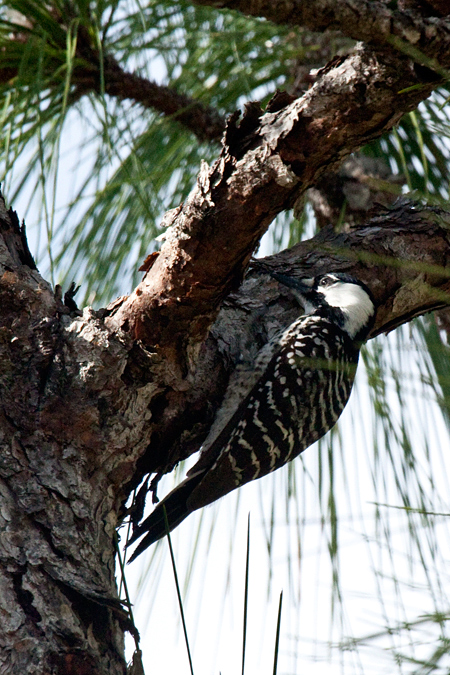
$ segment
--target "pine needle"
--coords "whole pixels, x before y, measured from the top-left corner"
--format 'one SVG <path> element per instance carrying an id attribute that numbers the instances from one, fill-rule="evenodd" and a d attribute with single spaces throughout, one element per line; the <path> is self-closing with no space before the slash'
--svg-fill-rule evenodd
<path id="1" fill-rule="evenodd" d="M 190 649 L 182 601 L 180 589 L 176 567 L 170 534 L 166 509 L 163 504 L 163 509 L 166 531 L 169 547 L 171 559 L 178 599 L 184 634 L 188 657 L 191 675 L 194 675 L 193 666 Z"/>

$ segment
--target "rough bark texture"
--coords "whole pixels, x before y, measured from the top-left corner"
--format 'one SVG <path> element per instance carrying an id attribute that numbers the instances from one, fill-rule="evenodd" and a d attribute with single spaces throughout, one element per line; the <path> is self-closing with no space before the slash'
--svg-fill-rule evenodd
<path id="1" fill-rule="evenodd" d="M 120 339 L 110 334 L 90 310 L 74 320 L 35 269 L 26 248 L 14 213 L 6 211 L 1 201 L 0 220 L 0 305 L 2 309 L 0 327 L 0 388 L 1 396 L 0 419 L 1 568 L 0 579 L 0 673 L 40 673 L 45 674 L 124 673 L 122 628 L 126 625 L 126 615 L 118 601 L 115 587 L 113 538 L 121 484 L 134 461 L 127 450 L 133 430 L 113 421 L 122 418 L 121 375 L 128 353 Z M 122 434 L 123 454 L 117 455 L 106 439 L 112 434 L 116 439 Z"/>
<path id="2" fill-rule="evenodd" d="M 155 344 L 176 352 L 181 359 L 180 372 L 184 375 L 197 346 L 204 338 L 222 300 L 239 282 L 258 241 L 276 214 L 292 206 L 311 185 L 352 151 L 395 125 L 406 111 L 411 110 L 430 93 L 433 85 L 423 83 L 409 60 L 360 46 L 351 56 L 339 58 L 324 69 L 314 86 L 300 98 L 292 100 L 288 95 L 277 95 L 263 115 L 258 105 L 249 105 L 238 127 L 234 118 L 229 122 L 221 155 L 213 167 L 203 166 L 196 187 L 185 203 L 169 215 L 165 224 L 169 226 L 166 241 L 151 269 L 134 292 L 115 312 L 108 323 L 113 328 L 121 327 L 148 345 Z M 412 90 L 408 88 L 420 82 L 421 86 Z"/>
<path id="3" fill-rule="evenodd" d="M 405 52 L 416 58 L 418 62 L 438 70 L 448 67 L 450 63 L 450 21 L 442 19 L 443 7 L 419 0 L 413 3 L 403 2 L 394 3 L 378 0 L 290 0 L 194 0 L 195 4 L 213 6 L 217 8 L 238 10 L 244 14 L 265 18 L 275 23 L 304 26 L 314 31 L 322 31 L 328 29 L 340 30 L 346 35 L 356 40 L 379 46 L 391 44 L 399 48 L 403 47 Z M 447 2 L 445 14 L 449 14 Z"/>
<path id="4" fill-rule="evenodd" d="M 391 174 L 390 170 L 386 161 L 380 158 L 372 158 L 356 153 L 341 164 L 337 171 L 325 173 L 312 189 L 308 190 L 308 201 L 313 207 L 318 229 L 332 224 L 336 230 L 344 230 L 365 222 L 370 216 L 372 212 L 381 206 L 387 207 L 393 204 L 398 198 L 405 180 L 403 176 Z M 303 203 L 300 203 L 300 217 L 303 209 Z"/>
<path id="5" fill-rule="evenodd" d="M 239 290 L 227 298 L 206 342 L 202 345 L 195 367 L 185 378 L 185 392 L 180 385 L 177 392 L 167 390 L 165 407 L 154 424 L 148 450 L 139 463 L 135 480 L 140 473 L 168 471 L 180 458 L 184 458 L 196 450 L 206 434 L 217 405 L 223 394 L 224 386 L 238 361 L 246 363 L 250 368 L 259 349 L 281 328 L 286 326 L 298 316 L 299 307 L 289 292 L 264 273 L 263 266 L 300 276 L 309 276 L 331 270 L 351 272 L 367 283 L 373 292 L 379 307 L 373 335 L 388 331 L 420 314 L 447 305 L 450 288 L 448 214 L 437 210 L 401 205 L 375 217 L 365 225 L 348 232 L 335 233 L 330 226 L 312 239 L 274 256 L 255 263 L 255 269 L 249 274 Z"/>
<path id="6" fill-rule="evenodd" d="M 182 457 L 191 453 L 204 437 L 227 380 L 239 356 L 250 363 L 257 350 L 275 331 L 298 315 L 299 308 L 287 292 L 258 268 L 227 301 L 200 353 L 196 369 L 184 381 L 174 378 L 169 361 L 161 358 L 156 347 L 151 351 L 106 327 L 104 315 L 88 309 L 73 316 L 55 297 L 23 252 L 14 214 L 1 212 L 1 352 L 1 548 L 2 572 L 0 578 L 1 628 L 0 673 L 123 673 L 122 630 L 127 625 L 115 593 L 113 533 L 123 499 L 144 472 L 166 470 Z M 449 286 L 450 214 L 403 206 L 352 232 L 337 234 L 327 228 L 312 240 L 264 261 L 266 265 L 307 275 L 327 269 L 352 270 L 370 285 L 380 306 L 375 332 L 380 332 L 445 303 Z"/>
<path id="7" fill-rule="evenodd" d="M 299 309 L 289 293 L 257 266 L 237 290 L 259 238 L 277 213 L 287 208 L 350 152 L 387 130 L 428 95 L 437 82 L 434 75 L 394 52 L 360 46 L 354 54 L 336 60 L 321 72 L 313 87 L 299 99 L 278 94 L 264 114 L 257 105 L 249 105 L 239 125 L 235 116 L 228 125 L 221 156 L 211 169 L 205 165 L 187 202 L 166 216 L 167 236 L 161 252 L 148 263 L 144 280 L 128 298 L 121 298 L 103 311 L 71 312 L 36 271 L 16 216 L 0 205 L 0 673 L 15 675 L 124 674 L 123 635 L 128 620 L 118 601 L 114 578 L 114 530 L 120 519 L 124 500 L 147 472 L 164 473 L 201 445 L 239 357 L 250 367 L 257 351 L 275 332 L 298 316 Z M 333 270 L 351 271 L 370 286 L 379 305 L 375 334 L 390 329 L 422 313 L 447 305 L 450 288 L 450 214 L 436 209 L 401 205 L 361 226 L 339 234 L 325 226 L 317 237 L 264 261 L 267 266 L 301 275 Z M 367 19 L 370 2 L 316 2 L 313 7 L 360 7 L 359 24 Z M 429 57 L 440 56 L 447 28 L 431 23 L 435 32 Z M 378 6 L 370 30 L 386 21 L 392 14 L 383 3 L 371 3 Z M 254 3 L 252 7 L 284 6 L 303 11 L 309 3 Z"/>

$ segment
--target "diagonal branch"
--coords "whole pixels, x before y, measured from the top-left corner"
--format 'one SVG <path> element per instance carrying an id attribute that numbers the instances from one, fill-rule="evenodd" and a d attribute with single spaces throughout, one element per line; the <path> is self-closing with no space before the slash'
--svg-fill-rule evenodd
<path id="1" fill-rule="evenodd" d="M 82 73 L 75 71 L 73 77 L 74 84 L 78 84 L 79 92 L 86 93 L 93 90 L 100 94 L 104 92 L 111 96 L 131 100 L 145 107 L 153 110 L 173 119 L 197 136 L 200 141 L 219 141 L 225 129 L 225 120 L 216 110 L 187 95 L 178 92 L 174 89 L 154 82 L 133 73 L 125 71 L 112 55 L 106 54 L 102 56 L 99 52 L 97 46 L 92 44 L 92 37 L 82 24 L 78 30 L 77 53 L 91 66 Z"/>
<path id="2" fill-rule="evenodd" d="M 101 55 L 96 44 L 92 44 L 92 34 L 81 24 L 78 28 L 75 65 L 71 74 L 71 90 L 69 101 L 73 104 L 84 95 L 93 92 L 132 101 L 174 120 L 190 131 L 202 142 L 219 142 L 225 128 L 225 120 L 218 111 L 196 99 L 179 92 L 173 88 L 158 84 L 148 79 L 127 71 L 109 54 Z M 53 36 L 58 48 L 48 53 L 41 63 L 29 64 L 24 70 L 21 54 L 25 57 L 30 48 L 27 44 L 33 36 L 40 39 L 39 27 L 29 24 L 10 34 L 0 50 L 0 85 L 6 89 L 14 89 L 18 87 L 34 87 L 38 78 L 34 68 L 43 68 L 44 72 L 38 75 L 46 82 L 46 86 L 57 88 L 65 84 L 66 71 L 62 66 L 66 60 L 66 26 L 57 24 L 60 32 Z"/>
<path id="3" fill-rule="evenodd" d="M 265 114 L 253 103 L 238 127 L 234 117 L 228 126 L 221 155 L 213 167 L 203 166 L 196 186 L 185 203 L 167 217 L 168 230 L 166 240 L 156 261 L 134 293 L 116 309 L 109 321 L 113 328 L 122 327 L 145 344 L 171 347 L 188 362 L 206 335 L 222 300 L 239 281 L 260 238 L 275 216 L 292 205 L 325 172 L 354 150 L 393 127 L 405 112 L 413 109 L 432 91 L 433 85 L 422 80 L 409 60 L 393 52 L 384 53 L 360 46 L 353 54 L 334 62 L 333 66 L 323 70 L 314 86 L 299 99 L 292 100 L 286 95 L 277 96 Z"/>
<path id="4" fill-rule="evenodd" d="M 381 212 L 363 225 L 346 232 L 337 233 L 330 227 L 324 228 L 313 238 L 277 254 L 252 263 L 252 269 L 238 290 L 226 299 L 196 361 L 196 369 L 170 393 L 170 404 L 154 418 L 153 435 L 132 482 L 134 487 L 147 472 L 166 473 L 179 461 L 196 451 L 203 441 L 230 377 L 238 377 L 241 369 L 251 370 L 258 351 L 280 328 L 284 328 L 298 317 L 299 307 L 291 292 L 265 273 L 267 269 L 300 277 L 339 271 L 350 273 L 364 281 L 372 290 L 378 307 L 376 324 L 371 337 L 387 332 L 417 316 L 450 305 L 450 212 L 417 204 L 403 203 L 388 211 Z M 171 305 L 175 315 L 178 307 Z"/>

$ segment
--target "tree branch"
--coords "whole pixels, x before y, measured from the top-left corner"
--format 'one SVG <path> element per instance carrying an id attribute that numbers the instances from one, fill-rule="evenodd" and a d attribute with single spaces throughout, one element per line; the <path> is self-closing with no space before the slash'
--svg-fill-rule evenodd
<path id="1" fill-rule="evenodd" d="M 111 55 L 107 54 L 101 57 L 96 46 L 91 44 L 92 38 L 84 26 L 80 26 L 77 47 L 77 54 L 90 63 L 90 68 L 77 67 L 74 71 L 72 79 L 77 89 L 75 97 L 94 91 L 100 94 L 104 92 L 111 96 L 117 97 L 123 100 L 127 99 L 153 110 L 173 119 L 197 136 L 200 141 L 219 141 L 225 128 L 225 121 L 216 110 L 196 100 L 169 87 L 157 84 L 136 74 L 125 71 Z M 103 65 L 103 79 L 101 76 Z"/>
<path id="2" fill-rule="evenodd" d="M 111 57 L 107 55 L 105 59 L 104 76 L 104 91 L 109 95 L 123 100 L 128 99 L 174 120 L 193 133 L 201 141 L 219 142 L 225 128 L 225 120 L 216 110 L 203 104 L 199 101 L 178 92 L 172 88 L 158 84 L 140 76 L 126 71 Z M 100 77 L 96 77 L 91 83 L 92 90 L 101 93 Z M 79 90 L 83 93 L 87 93 L 84 89 L 87 82 L 83 80 Z M 77 73 L 74 73 L 74 80 L 76 84 Z"/>
<path id="3" fill-rule="evenodd" d="M 417 11 L 393 9 L 390 4 L 375 0 L 293 0 L 289 2 L 281 0 L 193 0 L 194 4 L 224 9 L 233 9 L 250 16 L 263 17 L 275 23 L 304 26 L 313 31 L 322 31 L 328 29 L 338 30 L 350 37 L 376 46 L 389 45 L 402 49 L 410 47 L 414 49 L 414 54 L 410 53 L 417 61 L 438 72 L 450 66 L 450 23 L 448 19 L 425 16 Z"/>
<path id="4" fill-rule="evenodd" d="M 157 84 L 136 74 L 125 71 L 111 54 L 100 55 L 96 43 L 92 44 L 92 36 L 82 24 L 78 31 L 77 54 L 91 64 L 91 69 L 76 69 L 73 75 L 73 80 L 76 85 L 78 80 L 79 93 L 87 93 L 86 89 L 95 91 L 100 94 L 104 91 L 109 95 L 124 99 L 128 99 L 173 119 L 197 136 L 200 141 L 219 141 L 225 128 L 225 120 L 216 110 L 187 95 L 178 92 L 172 88 Z M 103 65 L 103 82 L 101 75 Z"/>
<path id="5" fill-rule="evenodd" d="M 147 472 L 164 473 L 198 449 L 208 431 L 216 409 L 222 399 L 225 386 L 238 364 L 251 370 L 258 351 L 279 329 L 284 328 L 298 317 L 299 307 L 291 292 L 265 273 L 265 268 L 300 276 L 311 276 L 331 271 L 348 272 L 363 280 L 372 290 L 378 306 L 377 319 L 371 336 L 387 332 L 419 315 L 450 304 L 450 212 L 407 203 L 381 213 L 366 223 L 347 232 L 337 233 L 330 227 L 325 228 L 313 238 L 261 261 L 256 261 L 239 290 L 227 298 L 196 360 L 195 369 L 183 379 L 172 379 L 170 398 L 158 410 L 147 451 L 140 460 L 131 485 L 135 487 Z M 175 368 L 167 368 L 173 378 Z"/>
<path id="6" fill-rule="evenodd" d="M 257 105 L 249 105 L 238 126 L 236 115 L 228 125 L 222 154 L 211 170 L 205 165 L 187 202 L 166 216 L 167 238 L 158 257 L 132 296 L 103 311 L 70 312 L 36 270 L 15 217 L 0 204 L 0 497 L 0 636 L 6 636 L 0 647 L 0 670 L 13 674 L 44 673 L 124 675 L 123 632 L 129 627 L 118 598 L 114 572 L 114 535 L 130 491 L 148 471 L 164 472 L 200 447 L 229 378 L 242 354 L 250 368 L 256 351 L 279 328 L 298 316 L 299 308 L 288 291 L 258 269 L 249 274 L 238 293 L 228 294 L 239 284 L 258 240 L 276 214 L 289 207 L 326 171 L 354 149 L 387 130 L 428 95 L 434 86 L 404 56 L 360 46 L 353 55 L 339 59 L 322 71 L 313 87 L 297 101 L 278 94 L 264 114 Z M 325 227 L 316 238 L 264 261 L 265 265 L 301 275 L 333 269 L 352 271 L 371 286 L 379 306 L 376 331 L 388 330 L 416 315 L 448 303 L 450 256 L 449 214 L 438 210 L 403 206 L 347 233 L 338 234 Z"/>
<path id="7" fill-rule="evenodd" d="M 110 54 L 100 55 L 97 44 L 93 40 L 93 33 L 88 31 L 84 25 L 79 25 L 78 28 L 75 66 L 71 74 L 71 91 L 69 100 L 72 104 L 91 91 L 101 94 L 105 93 L 123 100 L 130 100 L 176 121 L 194 134 L 200 141 L 219 142 L 225 128 L 225 120 L 216 110 L 187 95 L 179 93 L 173 88 L 157 84 L 136 74 L 125 71 Z M 30 37 L 42 39 L 39 28 L 28 22 L 24 25 L 10 24 L 18 30 L 12 32 L 0 53 L 0 84 L 13 87 L 34 85 L 37 77 L 30 67 L 24 73 L 21 64 L 21 58 L 17 59 L 16 52 L 26 51 Z M 53 36 L 59 52 L 49 54 L 37 67 L 45 69 L 39 76 L 53 87 L 60 86 L 66 74 L 61 65 L 66 59 L 66 37 L 67 26 L 77 18 L 69 15 L 60 16 L 55 13 L 53 18 L 57 23 L 58 30 Z M 11 57 L 8 51 L 8 46 L 14 46 Z M 18 63 L 14 67 L 10 63 Z"/>
<path id="8" fill-rule="evenodd" d="M 113 329 L 121 328 L 147 345 L 158 344 L 161 348 L 174 349 L 181 361 L 181 370 L 188 368 L 191 358 L 195 361 L 196 350 L 205 337 L 223 298 L 237 285 L 260 238 L 277 213 L 289 208 L 323 173 L 339 163 L 352 151 L 393 127 L 405 112 L 412 109 L 431 92 L 433 85 L 422 81 L 410 61 L 397 54 L 385 53 L 360 46 L 354 54 L 339 59 L 323 70 L 314 86 L 299 99 L 293 100 L 286 95 L 277 96 L 264 115 L 255 104 L 249 105 L 239 127 L 235 116 L 229 123 L 221 155 L 213 167 L 203 166 L 195 188 L 185 203 L 167 216 L 163 224 L 169 225 L 166 240 L 156 261 L 132 295 L 116 309 L 108 321 Z"/>

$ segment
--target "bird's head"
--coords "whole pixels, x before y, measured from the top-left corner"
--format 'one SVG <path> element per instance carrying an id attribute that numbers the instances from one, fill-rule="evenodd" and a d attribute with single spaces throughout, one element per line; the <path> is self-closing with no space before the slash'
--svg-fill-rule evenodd
<path id="1" fill-rule="evenodd" d="M 272 272 L 272 276 L 282 283 L 290 287 L 297 298 L 303 306 L 306 313 L 317 313 L 330 319 L 349 335 L 351 339 L 360 342 L 365 340 L 374 324 L 375 316 L 375 306 L 372 294 L 364 283 L 345 273 L 338 272 L 321 275 L 311 278 L 296 278 Z"/>

